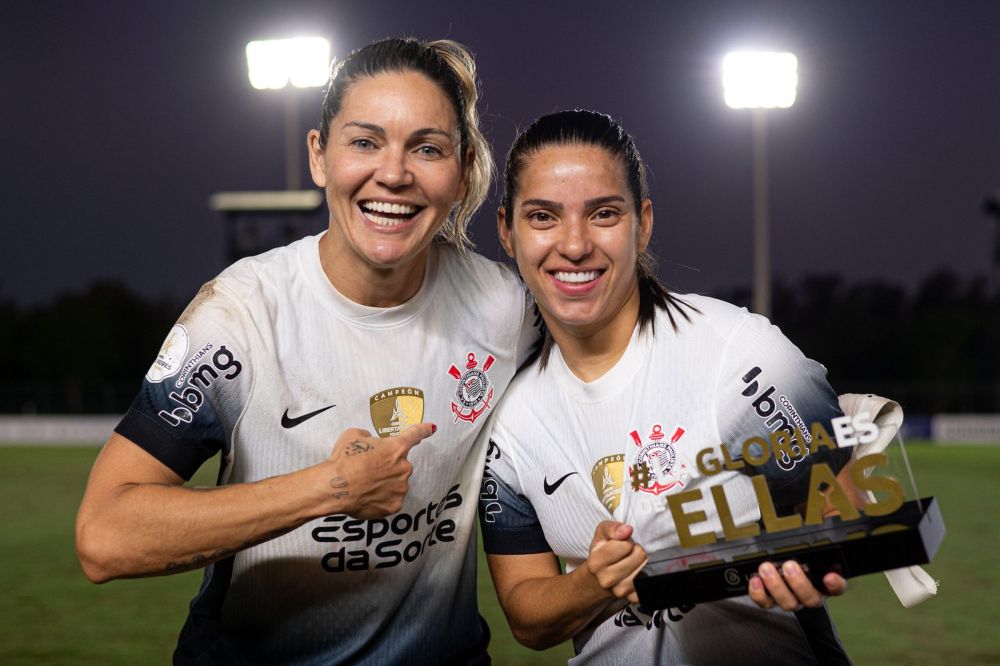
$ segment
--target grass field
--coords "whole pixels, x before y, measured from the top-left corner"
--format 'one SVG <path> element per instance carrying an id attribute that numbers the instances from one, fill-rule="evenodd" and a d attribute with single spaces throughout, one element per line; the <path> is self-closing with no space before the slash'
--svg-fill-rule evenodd
<path id="1" fill-rule="evenodd" d="M 169 663 L 175 638 L 200 579 L 199 572 L 164 578 L 113 582 L 99 587 L 88 583 L 78 568 L 73 547 L 73 520 L 96 449 L 11 448 L 0 448 L 0 590 L 0 664 L 102 664 Z M 992 503 L 999 501 L 1000 447 L 935 446 L 912 444 L 907 449 L 923 495 L 937 496 L 949 531 L 934 563 L 926 568 L 942 583 L 938 597 L 911 610 L 901 608 L 881 575 L 852 579 L 849 594 L 829 602 L 841 636 L 856 664 L 1000 664 L 1000 639 L 995 624 L 1000 615 L 1000 569 L 991 561 L 1000 533 Z M 540 654 L 520 647 L 510 637 L 484 567 L 480 574 L 480 605 L 495 634 L 491 650 L 497 665 L 564 663 L 572 651 L 566 645 Z"/>

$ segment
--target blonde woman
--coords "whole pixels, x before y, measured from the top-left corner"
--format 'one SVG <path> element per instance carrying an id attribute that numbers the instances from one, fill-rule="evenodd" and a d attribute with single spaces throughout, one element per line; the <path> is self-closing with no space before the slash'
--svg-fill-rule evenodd
<path id="1" fill-rule="evenodd" d="M 321 126 L 307 136 L 314 183 L 325 189 L 330 218 L 327 232 L 234 264 L 200 291 L 167 338 L 135 401 L 96 461 L 77 520 L 77 548 L 86 574 L 95 582 L 205 568 L 205 578 L 179 638 L 174 663 L 487 663 L 488 633 L 476 610 L 474 516 L 484 451 L 474 445 L 477 434 L 536 337 L 523 290 L 513 272 L 468 251 L 465 227 L 486 196 L 492 171 L 491 153 L 479 129 L 474 61 L 466 49 L 453 42 L 388 39 L 361 49 L 338 64 L 326 95 Z M 182 486 L 202 463 L 222 452 L 218 487 L 205 490 Z"/>

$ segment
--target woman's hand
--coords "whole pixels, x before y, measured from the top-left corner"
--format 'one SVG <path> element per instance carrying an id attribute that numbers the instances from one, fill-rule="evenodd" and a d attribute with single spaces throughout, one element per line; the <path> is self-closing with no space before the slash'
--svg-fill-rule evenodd
<path id="1" fill-rule="evenodd" d="M 826 596 L 839 596 L 847 590 L 847 581 L 837 573 L 828 573 L 823 578 L 823 583 L 826 588 L 825 593 L 817 590 L 799 564 L 793 560 L 787 560 L 779 568 L 769 561 L 761 564 L 756 575 L 752 576 L 749 583 L 749 596 L 760 607 L 768 609 L 776 605 L 787 611 L 799 610 L 805 607 L 813 608 L 822 606 Z"/>
<path id="2" fill-rule="evenodd" d="M 629 525 L 612 521 L 605 521 L 598 524 L 584 565 L 602 589 L 611 593 L 615 598 L 627 599 L 632 602 L 639 602 L 633 583 L 635 577 L 646 564 L 648 557 L 644 549 L 630 539 L 634 529 Z"/>

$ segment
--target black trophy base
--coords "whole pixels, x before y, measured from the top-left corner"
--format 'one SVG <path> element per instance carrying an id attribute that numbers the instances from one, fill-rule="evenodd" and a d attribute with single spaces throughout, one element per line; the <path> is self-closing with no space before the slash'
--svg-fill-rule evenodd
<path id="1" fill-rule="evenodd" d="M 945 530 L 937 502 L 933 497 L 905 502 L 901 508 L 887 517 L 865 517 L 850 522 L 831 517 L 818 526 L 730 542 L 721 542 L 694 552 L 689 549 L 673 548 L 652 555 L 642 575 L 635 579 L 635 586 L 642 608 L 647 611 L 713 601 L 747 594 L 749 580 L 763 561 L 778 563 L 792 559 L 799 563 L 818 590 L 824 590 L 822 579 L 826 573 L 835 572 L 846 578 L 930 562 L 943 538 Z"/>

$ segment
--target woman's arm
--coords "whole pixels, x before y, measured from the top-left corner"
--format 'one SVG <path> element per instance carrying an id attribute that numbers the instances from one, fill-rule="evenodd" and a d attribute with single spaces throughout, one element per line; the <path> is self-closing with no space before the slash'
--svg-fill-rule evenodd
<path id="1" fill-rule="evenodd" d="M 614 601 L 620 599 L 637 600 L 632 581 L 645 564 L 648 557 L 642 547 L 631 541 L 632 527 L 621 523 L 606 521 L 598 525 L 586 560 L 570 573 L 562 574 L 556 556 L 551 552 L 520 555 L 487 555 L 495 588 L 513 634 L 519 642 L 534 649 L 542 650 L 566 641 L 581 631 Z"/>
<path id="2" fill-rule="evenodd" d="M 289 531 L 314 518 L 342 512 L 357 518 L 374 518 L 400 511 L 413 467 L 406 458 L 410 449 L 435 431 L 431 424 L 419 424 L 394 437 L 381 439 L 359 429 L 346 430 L 338 439 L 328 460 L 300 471 L 255 482 L 215 488 L 186 488 L 181 477 L 133 442 L 116 433 L 108 441 L 95 462 L 76 521 L 76 547 L 85 575 L 96 583 L 118 578 L 168 574 L 201 567 Z"/>

